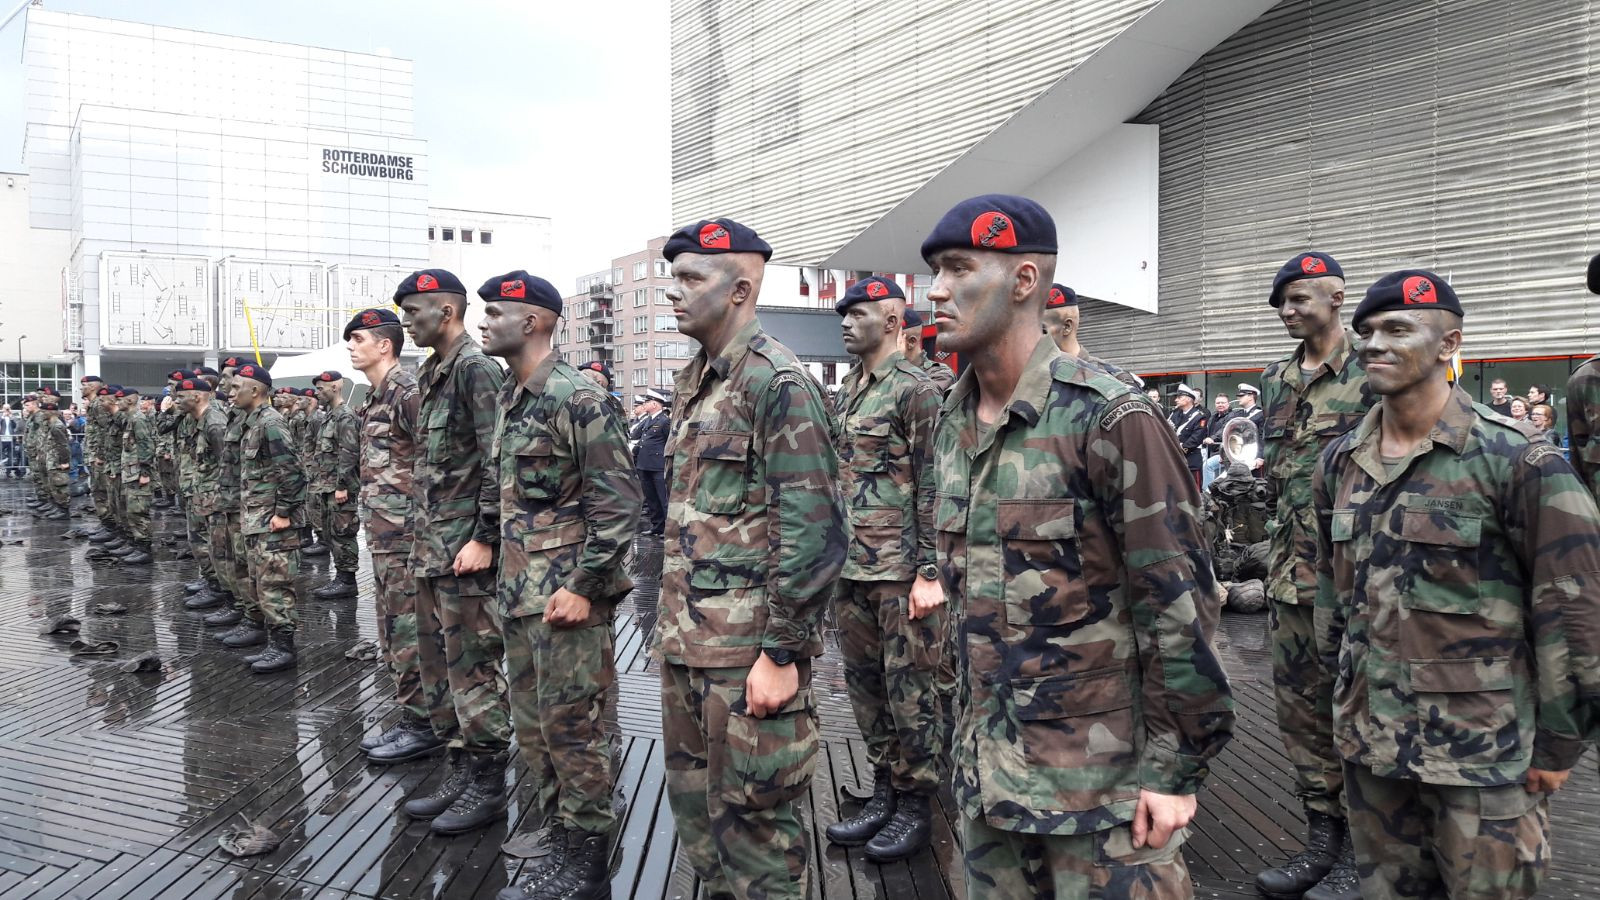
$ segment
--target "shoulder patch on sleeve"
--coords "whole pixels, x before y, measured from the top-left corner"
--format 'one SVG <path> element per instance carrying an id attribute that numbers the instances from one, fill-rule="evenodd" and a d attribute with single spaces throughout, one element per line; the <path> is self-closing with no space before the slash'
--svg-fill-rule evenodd
<path id="1" fill-rule="evenodd" d="M 1101 430 L 1110 431 L 1121 421 L 1128 416 L 1141 413 L 1155 417 L 1155 410 L 1146 398 L 1139 397 L 1128 397 L 1106 412 L 1099 422 Z"/>
<path id="2" fill-rule="evenodd" d="M 1529 465 L 1538 465 L 1552 457 L 1564 459 L 1562 450 L 1547 442 L 1533 442 L 1524 455 L 1524 462 Z"/>

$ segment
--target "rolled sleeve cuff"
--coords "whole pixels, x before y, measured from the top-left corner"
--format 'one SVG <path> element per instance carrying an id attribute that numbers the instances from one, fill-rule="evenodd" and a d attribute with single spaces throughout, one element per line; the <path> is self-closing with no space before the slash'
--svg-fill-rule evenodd
<path id="1" fill-rule="evenodd" d="M 1584 749 L 1585 743 L 1578 739 L 1560 736 L 1540 729 L 1536 734 L 1532 759 L 1530 764 L 1532 768 L 1556 772 L 1570 770 L 1575 766 Z"/>
<path id="2" fill-rule="evenodd" d="M 1205 758 L 1183 755 L 1157 748 L 1147 748 L 1140 765 L 1140 785 L 1143 789 L 1166 795 L 1186 795 L 1198 793 L 1202 783 L 1209 773 L 1209 763 Z"/>
<path id="3" fill-rule="evenodd" d="M 610 599 L 602 596 L 606 590 L 607 581 L 606 577 L 579 570 L 573 576 L 564 586 L 566 590 L 593 601 Z"/>
<path id="4" fill-rule="evenodd" d="M 762 642 L 762 649 L 775 649 L 791 651 L 799 655 L 807 654 L 811 646 L 811 630 L 802 624 L 775 616 L 769 615 L 767 626 Z"/>

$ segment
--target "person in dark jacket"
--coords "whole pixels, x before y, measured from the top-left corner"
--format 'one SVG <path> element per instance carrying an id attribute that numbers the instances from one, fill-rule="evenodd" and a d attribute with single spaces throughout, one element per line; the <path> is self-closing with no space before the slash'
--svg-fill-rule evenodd
<path id="1" fill-rule="evenodd" d="M 1207 435 L 1208 419 L 1203 409 L 1199 408 L 1200 391 L 1181 383 L 1174 393 L 1175 409 L 1169 418 L 1174 428 L 1178 442 L 1185 456 L 1187 465 L 1196 480 L 1196 486 L 1200 486 L 1200 475 L 1203 465 L 1202 445 Z"/>
<path id="2" fill-rule="evenodd" d="M 630 436 L 634 447 L 635 466 L 643 489 L 646 515 L 648 522 L 645 533 L 659 536 L 663 534 L 667 507 L 667 494 L 664 476 L 664 450 L 670 431 L 669 417 L 665 410 L 666 397 L 652 390 L 636 396 L 637 417 L 632 427 Z"/>

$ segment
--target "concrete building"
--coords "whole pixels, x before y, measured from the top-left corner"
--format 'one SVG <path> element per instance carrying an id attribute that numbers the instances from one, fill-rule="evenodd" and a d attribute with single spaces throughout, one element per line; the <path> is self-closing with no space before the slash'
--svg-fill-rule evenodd
<path id="1" fill-rule="evenodd" d="M 74 378 L 72 357 L 63 350 L 68 324 L 64 317 L 62 264 L 70 250 L 70 233 L 62 230 L 33 228 L 30 221 L 31 178 L 23 172 L 0 172 L 0 247 L 4 247 L 6 277 L 0 280 L 0 401 L 18 408 L 21 395 L 45 385 L 71 390 Z"/>
<path id="2" fill-rule="evenodd" d="M 336 342 L 352 310 L 390 302 L 395 284 L 410 271 L 437 263 L 457 271 L 472 286 L 498 271 L 548 262 L 548 219 L 430 208 L 428 147 L 413 130 L 412 65 L 408 60 L 76 15 L 31 7 L 22 49 L 28 100 L 24 161 L 30 176 L 31 227 L 58 234 L 69 250 L 44 257 L 40 264 L 55 269 L 63 313 L 52 303 L 36 311 L 66 322 L 61 340 L 37 354 L 71 354 L 78 370 L 141 386 L 157 384 L 173 363 L 213 360 L 221 353 L 259 349 L 268 357 L 318 350 Z M 10 326 L 0 326 L 0 342 L 9 339 Z"/>
<path id="3" fill-rule="evenodd" d="M 564 315 L 556 336 L 556 347 L 570 363 L 578 364 L 598 360 L 612 368 L 615 391 L 627 398 L 648 389 L 671 391 L 677 371 L 698 351 L 698 343 L 680 334 L 665 293 L 671 284 L 669 265 L 660 253 L 666 242 L 665 236 L 650 239 L 644 249 L 613 259 L 609 268 L 577 278 L 576 293 L 564 299 Z"/>
<path id="4" fill-rule="evenodd" d="M 916 248 L 937 216 L 962 197 L 995 191 L 1029 194 L 1053 211 L 1063 240 L 1058 276 L 1085 297 L 1085 343 L 1097 353 L 1163 383 L 1184 379 L 1215 394 L 1288 351 L 1291 345 L 1265 301 L 1272 274 L 1293 253 L 1311 246 L 1335 254 L 1348 272 L 1352 305 L 1376 276 L 1401 267 L 1428 267 L 1451 279 L 1468 307 L 1465 386 L 1485 395 L 1492 377 L 1506 376 L 1517 394 L 1534 382 L 1561 385 L 1572 365 L 1600 347 L 1600 326 L 1582 286 L 1600 167 L 1593 145 L 1600 88 L 1589 69 L 1600 40 L 1586 1 L 1491 5 L 1435 2 L 1379 4 L 1356 0 L 1021 0 L 1000 10 L 953 2 L 809 0 L 762 6 L 677 3 L 673 31 L 674 218 L 689 221 L 712 210 L 748 221 L 775 246 L 774 261 L 808 268 L 813 285 L 844 281 L 851 271 L 923 274 Z"/>

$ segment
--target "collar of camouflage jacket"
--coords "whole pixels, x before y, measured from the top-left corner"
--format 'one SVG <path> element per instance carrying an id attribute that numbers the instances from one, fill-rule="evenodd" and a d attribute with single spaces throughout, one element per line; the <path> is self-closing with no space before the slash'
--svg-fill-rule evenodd
<path id="1" fill-rule="evenodd" d="M 1298 388 L 1315 381 L 1325 374 L 1339 374 L 1350 364 L 1359 364 L 1359 357 L 1354 350 L 1358 337 L 1351 329 L 1345 328 L 1342 333 L 1340 344 L 1329 358 L 1314 372 L 1307 378 L 1301 366 L 1306 348 L 1303 342 L 1297 347 L 1291 357 L 1291 364 L 1283 368 L 1282 377 L 1290 384 Z"/>
<path id="2" fill-rule="evenodd" d="M 447 375 L 464 347 L 471 342 L 470 335 L 464 331 L 444 351 L 437 351 L 430 356 L 424 362 L 421 369 L 422 376 L 431 384 L 440 380 Z"/>
<path id="3" fill-rule="evenodd" d="M 881 380 L 896 367 L 898 361 L 904 359 L 904 354 L 897 350 L 889 354 L 873 371 L 863 373 L 859 361 L 846 376 L 843 387 L 848 392 L 846 396 L 853 400 L 871 384 Z"/>
<path id="4" fill-rule="evenodd" d="M 1073 359 L 1059 350 L 1054 341 L 1041 333 L 1000 418 L 988 431 L 979 450 L 987 446 L 992 437 L 1012 414 L 1022 417 L 1030 426 L 1038 422 L 1041 410 L 1048 401 L 1050 386 L 1055 377 L 1056 358 Z M 969 367 L 951 389 L 943 408 L 944 415 L 958 414 L 964 419 L 976 421 L 977 384 L 974 370 Z"/>
<path id="5" fill-rule="evenodd" d="M 703 344 L 696 358 L 681 371 L 675 382 L 676 395 L 691 397 L 698 393 L 708 372 L 724 380 L 730 371 L 745 357 L 761 330 L 759 320 L 752 317 L 730 340 L 720 353 L 713 359 L 708 360 Z"/>
<path id="6" fill-rule="evenodd" d="M 552 373 L 563 358 L 558 350 L 552 349 L 547 355 L 534 369 L 524 381 L 517 383 L 510 379 L 505 382 L 507 390 L 508 406 L 513 406 L 521 393 L 536 394 L 542 393 Z"/>
<path id="7" fill-rule="evenodd" d="M 1453 387 L 1438 421 L 1428 435 L 1401 464 L 1391 467 L 1384 464 L 1380 453 L 1382 415 L 1386 405 L 1381 399 L 1370 410 L 1357 428 L 1352 440 L 1352 459 L 1381 484 L 1386 484 L 1409 469 L 1411 461 L 1421 457 L 1437 446 L 1447 447 L 1458 456 L 1464 452 L 1478 418 L 1471 400 L 1458 385 Z"/>

